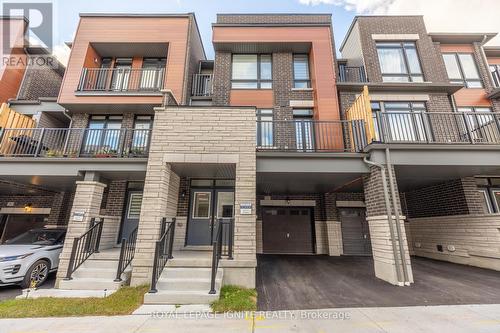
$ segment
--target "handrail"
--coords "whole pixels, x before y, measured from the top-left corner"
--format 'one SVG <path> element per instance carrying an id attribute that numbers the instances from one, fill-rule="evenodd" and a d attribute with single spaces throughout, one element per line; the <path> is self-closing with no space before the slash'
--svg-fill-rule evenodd
<path id="1" fill-rule="evenodd" d="M 211 74 L 194 74 L 193 73 L 191 94 L 192 96 L 203 97 L 211 96 L 213 93 L 213 75 Z"/>
<path id="2" fill-rule="evenodd" d="M 84 234 L 79 237 L 74 237 L 73 244 L 71 254 L 65 279 L 70 281 L 72 275 L 91 255 L 95 253 L 99 253 L 99 248 L 100 240 L 102 232 L 103 224 L 103 219 L 92 218 L 90 226 L 88 230 Z"/>
<path id="3" fill-rule="evenodd" d="M 215 294 L 216 292 L 215 286 L 216 282 L 216 278 L 218 270 L 219 264 L 220 259 L 224 256 L 231 260 L 233 259 L 233 252 L 234 230 L 234 219 L 218 219 L 218 227 L 215 238 L 212 245 L 212 253 L 211 276 L 211 284 L 209 294 Z"/>
<path id="4" fill-rule="evenodd" d="M 83 68 L 82 71 L 77 91 L 84 92 L 88 91 L 95 92 L 159 92 L 164 86 L 165 68 L 159 68 Z"/>
<path id="5" fill-rule="evenodd" d="M 147 157 L 149 150 L 151 135 L 151 129 L 131 129 L 127 128 L 117 129 L 66 128 L 8 128 L 3 130 L 0 140 L 0 155 L 14 157 L 67 157 L 72 158 L 81 157 L 92 158 L 115 157 Z"/>
<path id="6" fill-rule="evenodd" d="M 171 222 L 167 222 L 167 218 L 163 218 L 161 224 L 160 236 L 159 240 L 155 244 L 155 250 L 152 275 L 151 286 L 149 293 L 156 293 L 157 291 L 156 287 L 159 279 L 168 260 L 173 258 L 172 252 L 173 250 L 173 246 L 175 229 L 176 219 L 172 217 Z"/>
<path id="7" fill-rule="evenodd" d="M 355 82 L 359 83 L 368 82 L 364 66 L 348 66 L 344 64 L 340 64 L 339 67 L 339 82 Z"/>
<path id="8" fill-rule="evenodd" d="M 122 238 L 119 261 L 118 264 L 116 277 L 114 281 L 117 282 L 122 281 L 121 276 L 125 270 L 132 261 L 134 257 L 135 251 L 138 228 L 137 226 L 129 235 L 127 238 Z"/>

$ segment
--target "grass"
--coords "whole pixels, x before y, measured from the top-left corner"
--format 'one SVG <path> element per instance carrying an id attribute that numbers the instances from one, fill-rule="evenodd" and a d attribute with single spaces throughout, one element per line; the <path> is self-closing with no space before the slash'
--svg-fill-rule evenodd
<path id="1" fill-rule="evenodd" d="M 257 293 L 255 289 L 249 289 L 230 285 L 226 285 L 221 288 L 221 294 L 220 299 L 212 303 L 211 305 L 214 312 L 229 312 L 252 311 L 256 311 L 257 307 L 256 300 L 257 302 Z"/>
<path id="2" fill-rule="evenodd" d="M 18 318 L 41 317 L 62 317 L 102 315 L 100 316 L 123 315 L 130 314 L 143 303 L 143 296 L 149 289 L 147 285 L 133 287 L 124 287 L 106 298 L 49 298 L 27 299 L 16 299 L 0 302 L 0 318 Z"/>

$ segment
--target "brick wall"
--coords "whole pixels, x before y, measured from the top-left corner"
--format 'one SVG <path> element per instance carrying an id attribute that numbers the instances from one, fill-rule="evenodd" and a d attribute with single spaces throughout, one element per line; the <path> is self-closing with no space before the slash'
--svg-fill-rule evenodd
<path id="1" fill-rule="evenodd" d="M 122 217 L 125 205 L 127 186 L 127 180 L 112 180 L 107 186 L 103 195 L 103 199 L 102 201 L 105 209 L 101 209 L 101 215 Z"/>
<path id="2" fill-rule="evenodd" d="M 181 177 L 180 181 L 179 194 L 177 210 L 177 216 L 187 217 L 188 215 L 189 207 L 190 189 L 190 185 L 189 187 L 190 182 L 188 178 L 184 177 Z"/>
<path id="3" fill-rule="evenodd" d="M 281 15 L 277 14 L 217 14 L 217 23 L 230 24 L 331 24 L 331 14 L 315 14 L 311 15 L 303 14 L 287 14 Z"/>
<path id="4" fill-rule="evenodd" d="M 448 79 L 441 57 L 431 39 L 428 35 L 422 16 L 385 16 L 387 17 L 376 16 L 372 17 L 358 17 L 360 36 L 366 71 L 370 82 L 382 82 L 382 79 L 376 47 L 376 43 L 372 38 L 372 34 L 418 34 L 419 38 L 416 42 L 417 49 L 423 72 L 425 81 L 447 83 Z"/>
<path id="5" fill-rule="evenodd" d="M 410 191 L 404 193 L 404 197 L 407 215 L 411 218 L 473 214 L 479 214 L 483 213 L 480 197 L 473 177 L 470 178 L 458 179 L 427 187 Z"/>
<path id="6" fill-rule="evenodd" d="M 213 102 L 214 106 L 228 106 L 230 102 L 231 78 L 232 55 L 228 52 L 224 52 L 216 51 L 215 56 L 214 65 L 213 98 Z"/>
<path id="7" fill-rule="evenodd" d="M 26 70 L 24 78 L 18 94 L 18 99 L 23 100 L 37 100 L 41 97 L 56 97 L 58 96 L 64 73 L 64 68 L 62 65 L 56 69 L 51 68 L 46 65 L 39 65 L 36 61 L 32 61 Z"/>

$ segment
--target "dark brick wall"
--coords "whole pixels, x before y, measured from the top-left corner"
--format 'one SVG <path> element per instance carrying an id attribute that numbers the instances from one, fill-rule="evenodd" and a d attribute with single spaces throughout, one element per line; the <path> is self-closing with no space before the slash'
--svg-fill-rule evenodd
<path id="1" fill-rule="evenodd" d="M 289 194 L 291 195 L 283 194 L 272 194 L 271 197 L 272 200 L 316 200 L 316 207 L 314 207 L 314 221 L 326 221 L 325 207 L 324 202 L 324 196 L 320 193 L 315 194 Z M 257 203 L 256 205 L 257 219 L 262 220 L 262 212 L 260 204 L 260 201 L 264 199 L 265 195 L 257 195 Z"/>
<path id="2" fill-rule="evenodd" d="M 382 79 L 376 47 L 376 43 L 372 38 L 372 34 L 418 34 L 419 38 L 416 42 L 417 50 L 424 75 L 424 80 L 432 82 L 448 82 L 447 75 L 440 55 L 431 39 L 428 35 L 422 16 L 387 16 L 383 17 L 379 16 L 367 17 L 358 17 L 362 49 L 366 67 L 366 71 L 370 82 L 382 82 Z"/>
<path id="3" fill-rule="evenodd" d="M 374 166 L 370 166 L 370 174 L 363 176 L 363 183 L 366 207 L 367 209 L 367 216 L 374 216 L 387 215 L 387 214 L 383 189 L 382 172 L 379 168 Z M 396 205 L 397 204 L 399 212 L 401 213 L 401 206 L 400 199 L 398 196 Z M 393 179 L 396 192 L 398 193 L 397 180 Z M 389 178 L 386 174 L 387 187 L 390 192 L 389 182 Z M 392 198 L 389 192 L 389 199 L 392 206 Z"/>
<path id="4" fill-rule="evenodd" d="M 112 180 L 108 185 L 105 190 L 103 197 L 102 204 L 101 215 L 116 216 L 122 217 L 123 211 L 125 207 L 126 202 L 127 180 Z"/>
<path id="5" fill-rule="evenodd" d="M 214 67 L 213 97 L 213 104 L 216 106 L 228 106 L 230 102 L 231 78 L 231 67 L 232 57 L 231 53 L 227 52 L 221 52 L 217 51 L 215 54 Z"/>
<path id="6" fill-rule="evenodd" d="M 404 193 L 404 197 L 406 206 L 406 212 L 409 218 L 458 215 L 465 214 L 482 214 L 482 208 L 479 194 L 473 177 L 468 178 L 456 179 L 443 183 L 423 188 L 410 191 Z"/>
<path id="7" fill-rule="evenodd" d="M 39 65 L 35 62 L 34 62 L 28 66 L 21 86 L 18 95 L 18 99 L 23 100 L 37 100 L 41 97 L 56 97 L 58 96 L 64 73 L 64 67 L 60 66 L 60 68 L 54 69 L 46 65 Z"/>
<path id="8" fill-rule="evenodd" d="M 230 24 L 331 24 L 331 14 L 315 14 L 311 15 L 303 14 L 287 14 L 283 15 L 267 14 L 260 15 L 250 14 L 217 14 L 217 23 Z"/>
<path id="9" fill-rule="evenodd" d="M 325 208 L 326 220 L 331 221 L 340 221 L 339 209 L 336 204 L 337 201 L 365 201 L 364 193 L 351 192 L 342 192 L 338 193 L 324 193 L 324 202 Z"/>
<path id="10" fill-rule="evenodd" d="M 189 179 L 185 177 L 181 177 L 180 182 L 179 193 L 177 211 L 177 215 L 180 216 L 184 216 L 182 217 L 188 216 L 189 206 L 190 191 L 189 182 L 190 184 Z"/>

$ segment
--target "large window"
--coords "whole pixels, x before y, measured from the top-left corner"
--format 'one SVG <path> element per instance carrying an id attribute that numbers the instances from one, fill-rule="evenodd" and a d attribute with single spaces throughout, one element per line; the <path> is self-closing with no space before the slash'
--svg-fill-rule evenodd
<path id="1" fill-rule="evenodd" d="M 443 57 L 448 75 L 449 79 L 451 83 L 462 84 L 467 88 L 481 88 L 483 87 L 476 64 L 472 54 L 468 53 L 444 53 Z"/>
<path id="2" fill-rule="evenodd" d="M 494 213 L 500 213 L 500 178 L 488 178 L 478 177 L 476 179 L 476 183 L 480 197 L 484 212 L 485 214 Z"/>
<path id="3" fill-rule="evenodd" d="M 310 77 L 309 62 L 309 58 L 307 54 L 294 54 L 293 59 L 293 64 L 294 84 L 294 88 L 311 88 Z"/>
<path id="4" fill-rule="evenodd" d="M 89 120 L 88 127 L 86 130 L 84 144 L 82 148 L 83 153 L 117 153 L 120 144 L 121 132 L 122 116 L 106 116 L 92 115 Z"/>
<path id="5" fill-rule="evenodd" d="M 257 112 L 257 147 L 273 147 L 274 130 L 273 117 L 273 109 L 258 109 Z"/>
<path id="6" fill-rule="evenodd" d="M 500 65 L 491 65 L 489 66 L 495 87 L 500 88 Z"/>
<path id="7" fill-rule="evenodd" d="M 297 150 L 302 151 L 313 151 L 315 146 L 314 141 L 314 132 L 313 113 L 313 109 L 293 109 L 293 115 L 295 126 L 295 137 Z"/>
<path id="8" fill-rule="evenodd" d="M 232 89 L 272 89 L 272 56 L 269 54 L 233 54 L 232 59 Z"/>
<path id="9" fill-rule="evenodd" d="M 424 78 L 420 64 L 415 43 L 411 42 L 392 42 L 388 43 L 377 43 L 377 50 L 382 76 L 384 82 L 423 82 Z"/>
<path id="10" fill-rule="evenodd" d="M 375 138 L 377 142 L 382 140 L 392 142 L 424 142 L 431 140 L 430 135 L 431 135 L 424 118 L 423 114 L 426 110 L 425 102 L 372 102 L 373 119 L 375 130 Z"/>

